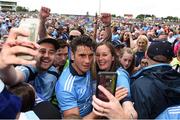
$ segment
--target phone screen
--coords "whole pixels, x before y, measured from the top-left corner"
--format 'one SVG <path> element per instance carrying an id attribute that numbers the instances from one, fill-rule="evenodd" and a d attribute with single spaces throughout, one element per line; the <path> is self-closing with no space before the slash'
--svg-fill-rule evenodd
<path id="1" fill-rule="evenodd" d="M 107 102 L 109 101 L 107 97 L 98 89 L 98 85 L 100 85 L 107 89 L 108 91 L 114 95 L 115 95 L 116 84 L 117 80 L 117 73 L 115 72 L 99 72 L 98 75 L 98 77 L 96 89 L 96 97 L 102 100 Z"/>

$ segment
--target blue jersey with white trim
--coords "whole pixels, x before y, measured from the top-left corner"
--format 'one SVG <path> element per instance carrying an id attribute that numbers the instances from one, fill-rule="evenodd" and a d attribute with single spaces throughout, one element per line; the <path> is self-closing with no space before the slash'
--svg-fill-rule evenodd
<path id="1" fill-rule="evenodd" d="M 179 120 L 180 118 L 180 105 L 177 106 L 169 107 L 156 118 L 156 120 L 158 119 L 163 120 L 161 119 L 165 120 L 174 119 Z"/>
<path id="2" fill-rule="evenodd" d="M 51 98 L 53 93 L 54 89 L 57 79 L 57 77 L 52 74 L 49 74 L 48 71 L 43 71 L 45 72 L 40 73 L 39 72 L 35 78 L 35 80 L 31 81 L 31 83 L 35 89 L 37 99 L 36 97 L 36 103 L 40 102 L 45 100 L 50 101 Z M 25 66 L 18 66 L 14 69 L 18 69 L 16 70 L 21 71 L 24 76 L 25 80 L 25 82 L 28 82 L 28 79 L 30 75 L 30 73 L 29 69 Z M 36 68 L 30 65 L 29 66 L 31 69 L 34 74 L 37 70 Z M 48 70 L 52 71 L 57 72 L 55 67 L 53 66 L 51 66 Z"/>
<path id="3" fill-rule="evenodd" d="M 62 112 L 63 112 L 70 109 L 78 107 L 79 108 L 80 116 L 82 117 L 88 115 L 92 110 L 92 90 L 92 84 L 90 78 L 90 71 L 87 72 L 83 75 L 78 75 L 75 71 L 71 65 L 70 65 L 62 72 L 61 76 L 57 82 L 55 89 L 56 95 L 59 105 L 58 105 Z"/>

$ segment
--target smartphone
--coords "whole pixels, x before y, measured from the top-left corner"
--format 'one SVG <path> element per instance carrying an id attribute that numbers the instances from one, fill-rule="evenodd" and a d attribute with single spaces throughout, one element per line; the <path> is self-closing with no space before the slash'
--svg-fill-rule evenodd
<path id="1" fill-rule="evenodd" d="M 19 28 L 22 28 L 28 30 L 30 33 L 31 34 L 27 37 L 23 37 L 21 36 L 17 39 L 24 40 L 22 39 L 26 38 L 30 41 L 36 43 L 38 39 L 38 32 L 40 20 L 37 18 L 23 18 L 20 22 Z M 31 60 L 35 58 L 34 57 L 30 55 L 26 54 L 23 54 L 21 53 L 17 55 L 19 57 L 27 60 Z"/>
<path id="2" fill-rule="evenodd" d="M 99 72 L 98 74 L 98 78 L 96 88 L 96 97 L 102 100 L 103 101 L 104 101 L 108 102 L 109 101 L 107 97 L 98 89 L 98 85 L 100 85 L 107 89 L 111 94 L 115 96 L 116 87 L 117 79 L 117 73 L 115 72 Z"/>

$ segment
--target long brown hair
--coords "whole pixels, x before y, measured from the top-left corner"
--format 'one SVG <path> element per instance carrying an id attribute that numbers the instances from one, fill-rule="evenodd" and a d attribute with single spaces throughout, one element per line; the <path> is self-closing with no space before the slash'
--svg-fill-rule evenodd
<path id="1" fill-rule="evenodd" d="M 105 41 L 103 42 L 102 42 L 98 44 L 97 45 L 95 49 L 96 52 L 96 50 L 99 46 L 106 45 L 110 50 L 111 55 L 114 57 L 114 61 L 112 61 L 112 64 L 110 70 L 112 72 L 116 71 L 118 67 L 119 69 L 120 65 L 118 61 L 118 58 L 115 51 L 115 48 L 111 42 Z M 97 70 L 99 71 L 100 70 L 97 64 Z"/>

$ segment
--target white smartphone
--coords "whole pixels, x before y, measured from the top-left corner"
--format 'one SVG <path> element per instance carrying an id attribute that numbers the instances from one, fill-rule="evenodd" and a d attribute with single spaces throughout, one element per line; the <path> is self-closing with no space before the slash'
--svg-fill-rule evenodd
<path id="1" fill-rule="evenodd" d="M 19 28 L 22 28 L 29 31 L 30 33 L 29 37 L 26 37 L 26 38 L 32 42 L 36 43 L 38 39 L 38 32 L 40 20 L 37 18 L 23 18 L 20 22 Z M 30 55 L 21 53 L 17 55 L 19 57 L 27 60 L 31 60 L 35 58 L 34 57 Z M 17 38 L 23 40 L 25 37 L 20 36 L 21 37 Z"/>

